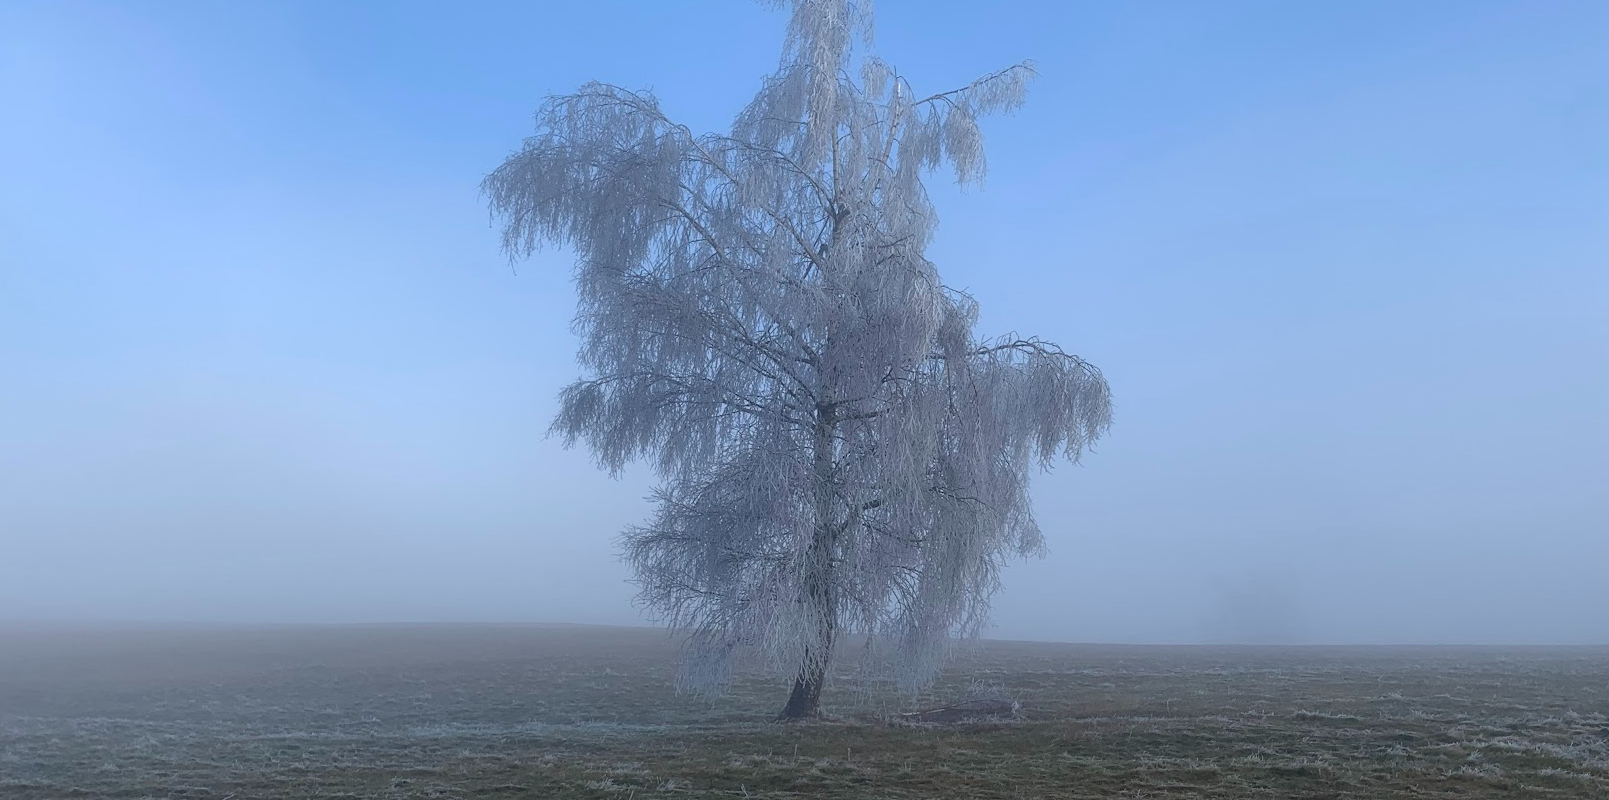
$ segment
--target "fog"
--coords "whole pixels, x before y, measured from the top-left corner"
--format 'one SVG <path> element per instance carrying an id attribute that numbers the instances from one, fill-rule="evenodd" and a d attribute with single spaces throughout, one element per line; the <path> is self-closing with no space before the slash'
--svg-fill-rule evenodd
<path id="1" fill-rule="evenodd" d="M 996 4 L 981 18 L 972 5 L 881 1 L 878 50 L 921 88 L 942 90 L 1026 57 L 1041 73 L 1021 113 L 985 122 L 991 172 L 981 191 L 930 179 L 942 226 L 929 257 L 982 303 L 984 332 L 1040 334 L 1101 366 L 1114 391 L 1115 425 L 1090 456 L 1035 479 L 1035 506 L 1051 552 L 1006 569 L 991 637 L 1153 643 L 1609 643 L 1609 55 L 1604 4 Z M 0 619 L 234 623 L 452 621 L 642 623 L 615 536 L 648 515 L 652 474 L 638 467 L 616 480 L 545 434 L 560 388 L 576 377 L 569 254 L 551 251 L 510 268 L 475 186 L 522 138 L 539 99 L 594 78 L 654 90 L 670 114 L 700 131 L 723 129 L 773 65 L 784 18 L 758 3 L 644 4 L 582 4 L 10 4 L 0 11 L 0 580 Z"/>

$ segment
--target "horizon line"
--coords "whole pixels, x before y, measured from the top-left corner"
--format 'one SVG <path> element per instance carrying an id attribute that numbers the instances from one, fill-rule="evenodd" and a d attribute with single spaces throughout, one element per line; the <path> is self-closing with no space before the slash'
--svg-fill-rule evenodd
<path id="1" fill-rule="evenodd" d="M 367 629 L 498 628 L 580 628 L 621 629 L 675 633 L 676 629 L 667 626 L 642 623 L 616 623 L 518 620 L 313 621 L 247 621 L 156 619 L 0 617 L 0 631 L 61 629 L 169 632 L 184 631 L 242 631 L 276 629 L 329 629 L 344 628 Z M 1252 648 L 1419 648 L 1478 649 L 1607 648 L 1609 641 L 1536 643 L 1449 641 L 1401 642 L 1379 641 L 1264 641 L 1160 641 L 1138 642 L 1018 638 L 981 635 L 977 639 L 957 638 L 957 642 L 979 641 L 1001 643 L 1045 644 L 1087 647 Z"/>

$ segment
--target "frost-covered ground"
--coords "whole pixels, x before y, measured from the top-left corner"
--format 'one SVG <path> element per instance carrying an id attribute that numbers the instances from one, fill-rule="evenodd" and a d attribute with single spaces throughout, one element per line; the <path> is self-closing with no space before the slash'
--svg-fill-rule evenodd
<path id="1" fill-rule="evenodd" d="M 635 629 L 453 626 L 161 632 L 0 629 L 0 798 L 603 797 L 880 797 L 1272 797 L 1609 797 L 1609 649 L 1319 648 L 1124 647 L 989 643 L 956 661 L 936 694 L 951 697 L 976 680 L 1002 687 L 1023 703 L 1022 721 L 954 727 L 890 727 L 877 718 L 894 708 L 857 705 L 843 693 L 828 700 L 839 720 L 801 726 L 771 726 L 784 686 L 745 679 L 727 699 L 711 703 L 670 693 L 672 647 L 662 633 Z"/>

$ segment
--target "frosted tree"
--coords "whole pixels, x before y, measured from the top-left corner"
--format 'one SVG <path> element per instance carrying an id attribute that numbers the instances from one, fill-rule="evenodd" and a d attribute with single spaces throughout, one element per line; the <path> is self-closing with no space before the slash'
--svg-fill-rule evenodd
<path id="1" fill-rule="evenodd" d="M 624 556 L 634 569 L 642 601 L 688 635 L 678 684 L 685 689 L 725 690 L 740 656 L 757 653 L 794 685 L 782 718 L 816 716 L 836 641 L 851 633 L 894 647 L 900 682 L 909 690 L 929 684 L 953 640 L 980 632 L 1005 559 L 1043 549 L 1028 497 L 1030 470 L 1077 458 L 1110 424 L 1109 390 L 1098 369 L 1049 342 L 1025 337 L 978 338 L 974 298 L 946 287 L 925 255 L 936 221 L 922 178 L 947 164 L 961 183 L 978 181 L 985 169 L 978 118 L 1019 107 L 1033 69 L 1024 62 L 952 91 L 923 95 L 869 51 L 871 16 L 866 0 L 793 0 L 780 65 L 726 134 L 697 134 L 665 117 L 652 94 L 594 82 L 540 106 L 536 134 L 485 179 L 483 188 L 511 259 L 552 243 L 574 251 L 583 378 L 563 390 L 554 429 L 571 445 L 583 442 L 612 473 L 642 458 L 661 478 L 655 517 L 623 534 Z"/>

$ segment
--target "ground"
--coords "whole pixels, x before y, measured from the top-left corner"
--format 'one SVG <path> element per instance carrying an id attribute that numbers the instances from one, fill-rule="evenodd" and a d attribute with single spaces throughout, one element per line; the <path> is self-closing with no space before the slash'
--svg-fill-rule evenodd
<path id="1" fill-rule="evenodd" d="M 841 690 L 826 699 L 836 719 L 804 725 L 770 724 L 787 688 L 778 680 L 747 675 L 728 697 L 713 702 L 673 694 L 674 643 L 657 630 L 549 626 L 340 627 L 186 631 L 49 629 L 0 628 L 0 798 L 565 798 L 1174 798 L 1609 797 L 1609 648 L 1325 648 L 1131 647 L 988 642 L 958 657 L 926 704 L 962 694 L 978 680 L 1004 689 L 1023 704 L 1019 721 L 937 727 L 893 727 L 883 720 L 895 707 L 858 700 Z"/>

